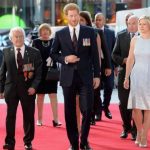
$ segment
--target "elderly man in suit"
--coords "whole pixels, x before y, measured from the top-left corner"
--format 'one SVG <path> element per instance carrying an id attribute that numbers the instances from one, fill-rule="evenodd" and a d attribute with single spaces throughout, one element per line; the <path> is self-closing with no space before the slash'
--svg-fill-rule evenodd
<path id="1" fill-rule="evenodd" d="M 103 102 L 101 96 L 100 98 L 101 108 L 98 109 L 104 110 L 105 115 L 108 119 L 112 119 L 112 115 L 109 109 L 110 102 L 113 89 L 114 85 L 114 73 L 115 67 L 113 62 L 111 58 L 111 53 L 112 53 L 115 42 L 115 34 L 114 30 L 113 30 L 109 28 L 105 25 L 105 18 L 103 14 L 101 13 L 97 13 L 95 16 L 95 24 L 98 29 L 101 29 L 104 34 L 104 38 L 106 42 L 106 46 L 108 50 L 109 55 L 108 56 L 109 58 L 107 58 L 104 54 L 104 58 L 102 58 L 101 73 L 102 71 L 101 78 L 101 84 L 103 85 L 104 93 L 103 98 Z M 105 64 L 107 64 L 104 62 L 108 59 L 110 60 L 110 67 L 109 69 Z M 105 73 L 108 72 L 110 68 L 112 71 L 108 74 Z"/>
<path id="2" fill-rule="evenodd" d="M 130 133 L 132 134 L 132 140 L 135 140 L 136 136 L 136 128 L 134 123 L 132 126 L 132 110 L 127 109 L 128 98 L 130 89 L 124 89 L 123 84 L 125 76 L 126 68 L 126 63 L 129 52 L 130 44 L 131 39 L 133 35 L 138 35 L 138 19 L 135 15 L 131 15 L 128 20 L 127 25 L 127 30 L 122 31 L 119 33 L 118 33 L 115 45 L 113 50 L 112 57 L 115 63 L 119 65 L 118 84 L 118 95 L 120 102 L 119 107 L 121 116 L 123 123 L 123 131 L 120 136 L 120 138 L 127 138 L 129 132 Z"/>
<path id="3" fill-rule="evenodd" d="M 36 90 L 40 81 L 41 77 L 41 69 L 42 61 L 41 56 L 38 50 L 24 45 L 25 33 L 23 29 L 19 27 L 15 27 L 10 30 L 10 31 L 9 35 L 10 39 L 13 44 L 13 46 L 9 48 L 4 49 L 3 52 L 3 56 L 2 63 L 0 71 L 0 98 L 5 98 L 5 99 L 7 106 L 6 129 L 6 134 L 5 143 L 3 147 L 3 149 L 8 150 L 14 150 L 15 148 L 15 129 L 16 115 L 17 107 L 20 100 L 20 102 L 22 107 L 23 115 L 23 124 L 24 132 L 25 134 L 23 139 L 24 143 L 24 146 L 25 150 L 32 150 L 32 143 L 31 143 L 34 138 L 34 119 Z"/>
<path id="4" fill-rule="evenodd" d="M 96 88 L 99 86 L 100 80 L 100 70 L 96 37 L 94 30 L 90 27 L 79 25 L 80 16 L 79 15 L 79 7 L 73 3 L 68 3 L 64 8 L 64 12 L 68 21 L 68 26 L 57 32 L 56 32 L 50 55 L 54 60 L 58 61 L 62 64 L 61 68 L 60 79 L 60 83 L 63 89 L 64 98 L 65 104 L 65 117 L 67 133 L 69 140 L 71 145 L 70 150 L 79 150 L 79 135 L 77 126 L 76 109 L 76 94 L 79 93 L 79 100 L 81 112 L 83 117 L 82 119 L 80 143 L 80 150 L 92 150 L 88 142 L 88 138 L 90 126 L 90 122 L 93 102 L 93 87 Z"/>

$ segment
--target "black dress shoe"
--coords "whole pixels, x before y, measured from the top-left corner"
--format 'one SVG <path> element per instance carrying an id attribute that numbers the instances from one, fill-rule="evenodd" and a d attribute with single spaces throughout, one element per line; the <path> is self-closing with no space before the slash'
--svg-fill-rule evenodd
<path id="1" fill-rule="evenodd" d="M 108 119 L 112 119 L 112 115 L 108 108 L 104 108 L 104 111 L 105 115 Z"/>
<path id="2" fill-rule="evenodd" d="M 90 143 L 82 144 L 81 142 L 80 146 L 80 150 L 92 150 L 92 149 L 89 144 Z"/>
<path id="3" fill-rule="evenodd" d="M 14 150 L 14 146 L 9 144 L 4 144 L 3 147 L 4 150 Z"/>
<path id="4" fill-rule="evenodd" d="M 135 131 L 131 131 L 131 140 L 134 141 L 136 140 L 137 133 Z"/>
<path id="5" fill-rule="evenodd" d="M 123 130 L 120 136 L 120 138 L 127 138 L 128 136 L 128 132 L 124 130 L 124 132 Z"/>
<path id="6" fill-rule="evenodd" d="M 91 118 L 90 125 L 96 125 L 95 119 Z"/>
<path id="7" fill-rule="evenodd" d="M 101 114 L 97 114 L 96 116 L 95 114 L 95 121 L 101 121 Z"/>
<path id="8" fill-rule="evenodd" d="M 58 127 L 62 125 L 63 124 L 59 122 L 55 122 L 53 119 L 52 124 L 53 122 L 53 127 Z"/>
<path id="9" fill-rule="evenodd" d="M 79 150 L 79 148 L 77 147 L 69 146 L 71 147 L 67 150 Z"/>
<path id="10" fill-rule="evenodd" d="M 32 150 L 32 144 L 25 144 L 25 146 L 24 144 L 25 150 Z"/>

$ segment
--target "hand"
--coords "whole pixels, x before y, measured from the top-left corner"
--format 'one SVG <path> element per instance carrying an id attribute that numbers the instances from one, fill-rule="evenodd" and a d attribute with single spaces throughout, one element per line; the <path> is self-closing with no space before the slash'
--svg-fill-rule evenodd
<path id="1" fill-rule="evenodd" d="M 124 58 L 123 60 L 123 64 L 126 64 L 127 60 L 127 58 Z"/>
<path id="2" fill-rule="evenodd" d="M 100 84 L 100 78 L 93 78 L 93 85 L 94 89 L 98 88 Z"/>
<path id="3" fill-rule="evenodd" d="M 65 57 L 65 60 L 69 63 L 75 63 L 79 61 L 80 61 L 80 57 L 79 59 L 76 55 L 69 55 Z"/>
<path id="4" fill-rule="evenodd" d="M 28 91 L 28 95 L 34 95 L 35 93 L 35 89 L 33 88 L 29 88 Z"/>
<path id="5" fill-rule="evenodd" d="M 125 89 L 129 89 L 129 79 L 125 79 L 124 82 L 124 87 Z"/>
<path id="6" fill-rule="evenodd" d="M 114 70 L 114 75 L 117 76 L 118 74 L 118 67 L 115 67 Z"/>
<path id="7" fill-rule="evenodd" d="M 105 70 L 105 74 L 106 76 L 110 76 L 111 74 L 111 69 L 107 68 Z"/>
<path id="8" fill-rule="evenodd" d="M 0 99 L 4 99 L 4 93 L 0 93 Z"/>

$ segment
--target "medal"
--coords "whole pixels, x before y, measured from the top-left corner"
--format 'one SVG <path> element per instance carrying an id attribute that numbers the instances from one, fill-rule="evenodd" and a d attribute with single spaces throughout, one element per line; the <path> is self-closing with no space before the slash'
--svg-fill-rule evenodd
<path id="1" fill-rule="evenodd" d="M 27 79 L 32 79 L 34 74 L 33 70 L 34 72 L 34 67 L 32 63 L 28 64 L 24 64 L 23 70 L 24 74 L 25 81 L 29 80 Z"/>
<path id="2" fill-rule="evenodd" d="M 28 78 L 31 79 L 32 79 L 33 75 L 33 72 L 28 72 Z"/>

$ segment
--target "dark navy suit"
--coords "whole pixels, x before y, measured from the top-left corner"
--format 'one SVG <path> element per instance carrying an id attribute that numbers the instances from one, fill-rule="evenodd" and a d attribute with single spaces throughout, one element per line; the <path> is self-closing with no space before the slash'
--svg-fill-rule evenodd
<path id="1" fill-rule="evenodd" d="M 100 75 L 100 70 L 98 54 L 97 46 L 96 41 L 96 36 L 94 30 L 92 28 L 80 25 L 80 27 L 78 41 L 77 52 L 73 47 L 73 46 L 69 30 L 69 27 L 66 27 L 56 33 L 52 47 L 50 56 L 55 60 L 61 63 L 60 84 L 62 86 L 63 90 L 64 97 L 65 103 L 65 115 L 66 125 L 68 137 L 70 142 L 73 147 L 77 147 L 78 145 L 78 140 L 79 136 L 77 127 L 76 112 L 76 95 L 78 91 L 78 93 L 80 97 L 80 107 L 82 115 L 83 115 L 81 131 L 81 143 L 85 145 L 88 141 L 87 140 L 89 132 L 90 126 L 90 121 L 93 102 L 93 77 L 99 77 Z M 81 60 L 77 63 L 73 64 L 66 64 L 64 60 L 65 56 L 69 56 L 67 55 L 74 55 L 78 56 Z M 88 44 L 83 43 L 88 40 Z"/>
<path id="2" fill-rule="evenodd" d="M 115 35 L 114 31 L 110 29 L 105 27 L 104 30 L 98 29 L 98 32 L 101 38 L 101 46 L 104 57 L 104 58 L 101 59 L 101 84 L 96 90 L 95 88 L 94 95 L 94 108 L 93 113 L 92 120 L 94 120 L 95 115 L 99 116 L 100 121 L 101 120 L 102 110 L 102 106 L 106 108 L 108 108 L 109 104 L 110 104 L 111 96 L 113 88 L 114 82 L 114 72 L 113 74 L 114 67 L 113 63 L 111 59 L 111 55 L 115 42 Z M 106 77 L 105 75 L 105 71 L 106 67 L 108 69 L 112 69 L 112 72 L 110 76 Z M 104 90 L 104 99 L 102 104 L 102 101 L 100 91 L 102 87 Z"/>
<path id="3" fill-rule="evenodd" d="M 109 51 L 109 55 L 111 60 L 111 66 L 112 72 L 110 76 L 105 76 L 104 72 L 105 68 L 103 68 L 102 73 L 102 79 L 101 81 L 103 85 L 104 91 L 104 95 L 103 104 L 102 104 L 104 108 L 108 108 L 110 103 L 112 93 L 114 85 L 114 66 L 115 68 L 113 60 L 112 61 L 111 56 L 113 49 L 113 48 L 115 44 L 115 32 L 111 29 L 104 27 L 104 33 L 106 44 L 107 47 Z"/>

